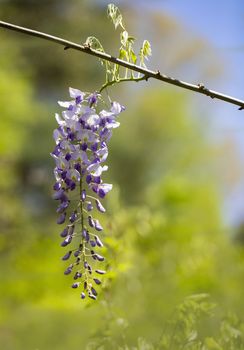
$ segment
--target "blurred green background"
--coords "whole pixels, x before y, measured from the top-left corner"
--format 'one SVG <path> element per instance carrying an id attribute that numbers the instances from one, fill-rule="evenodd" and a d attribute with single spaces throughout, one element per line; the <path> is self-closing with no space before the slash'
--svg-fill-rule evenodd
<path id="1" fill-rule="evenodd" d="M 192 95 L 158 83 L 127 84 L 115 87 L 109 91 L 110 97 L 126 106 L 126 111 L 121 116 L 121 127 L 116 130 L 110 144 L 109 169 L 106 180 L 114 183 L 114 188 L 107 201 L 108 214 L 102 220 L 109 233 L 107 240 L 107 259 L 110 271 L 106 278 L 98 302 L 80 301 L 79 292 L 70 289 L 70 278 L 63 275 L 64 263 L 59 258 L 64 254 L 60 247 L 59 229 L 56 225 L 55 203 L 51 199 L 53 176 L 53 162 L 49 155 L 53 147 L 52 132 L 56 125 L 54 114 L 58 109 L 56 100 L 66 100 L 69 86 L 88 91 L 98 90 L 103 82 L 103 72 L 98 61 L 79 52 L 65 51 L 57 45 L 0 29 L 0 104 L 1 108 L 0 167 L 1 208 L 0 213 L 0 311 L 0 343 L 3 350 L 107 349 L 244 349 L 243 299 L 244 275 L 243 227 L 236 229 L 225 225 L 223 209 L 223 186 L 236 177 L 225 179 L 229 164 L 224 145 L 211 142 L 208 133 L 209 116 L 206 109 L 194 104 Z M 118 48 L 118 34 L 106 17 L 106 6 L 103 2 L 75 0 L 12 1 L 1 1 L 0 17 L 4 20 L 66 38 L 76 42 L 84 42 L 90 34 L 98 37 L 108 52 L 116 55 Z M 173 18 L 157 11 L 147 12 L 145 27 L 137 13 L 127 6 L 120 6 L 129 30 L 141 40 L 146 38 L 146 28 L 154 38 L 152 65 L 159 66 L 162 58 L 177 70 L 186 69 L 189 60 L 198 62 L 197 72 L 211 82 L 221 76 L 222 69 L 211 46 L 201 38 L 193 36 Z M 184 51 L 178 44 L 184 37 Z M 201 62 L 201 55 L 207 51 L 208 55 Z"/>

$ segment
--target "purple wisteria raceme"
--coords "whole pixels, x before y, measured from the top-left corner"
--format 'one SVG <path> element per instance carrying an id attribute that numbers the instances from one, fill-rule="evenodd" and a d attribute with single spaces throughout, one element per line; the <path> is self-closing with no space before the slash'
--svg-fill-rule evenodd
<path id="1" fill-rule="evenodd" d="M 102 241 L 98 234 L 104 229 L 96 216 L 95 210 L 102 214 L 106 211 L 101 201 L 112 188 L 112 184 L 104 183 L 102 179 L 103 172 L 107 171 L 108 166 L 104 164 L 108 155 L 108 142 L 111 138 L 113 129 L 119 127 L 120 123 L 116 120 L 118 116 L 125 108 L 116 102 L 112 102 L 109 110 L 97 111 L 97 105 L 102 97 L 97 93 L 85 93 L 69 87 L 71 101 L 59 101 L 58 104 L 64 109 L 61 114 L 55 114 L 58 125 L 53 134 L 56 145 L 51 155 L 55 161 L 54 173 L 56 181 L 53 187 L 54 191 L 53 198 L 59 202 L 57 209 L 58 216 L 57 224 L 65 226 L 60 234 L 62 238 L 61 247 L 69 246 L 61 260 L 73 260 L 64 272 L 65 276 L 72 273 L 74 280 L 79 280 L 72 284 L 72 288 L 82 288 L 81 300 L 88 296 L 95 301 L 97 297 L 97 292 L 93 285 L 98 285 L 102 282 L 95 276 L 106 273 L 99 266 L 105 259 L 98 251 L 103 245 Z"/>

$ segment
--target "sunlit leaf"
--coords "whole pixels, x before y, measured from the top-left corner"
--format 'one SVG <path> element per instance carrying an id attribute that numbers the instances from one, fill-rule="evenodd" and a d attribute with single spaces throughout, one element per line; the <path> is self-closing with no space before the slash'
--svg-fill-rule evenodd
<path id="1" fill-rule="evenodd" d="M 127 59 L 128 56 L 126 50 L 122 48 L 121 48 L 119 52 L 119 58 L 123 60 Z"/>
<path id="2" fill-rule="evenodd" d="M 147 59 L 149 58 L 147 57 L 152 55 L 152 54 L 150 42 L 148 40 L 144 40 L 143 43 L 142 47 L 140 51 L 140 56 Z"/>
<path id="3" fill-rule="evenodd" d="M 133 63 L 136 64 L 137 58 L 136 54 L 134 52 L 132 48 L 130 51 L 130 57 Z"/>
<path id="4" fill-rule="evenodd" d="M 127 31 L 123 31 L 121 34 L 121 44 L 124 46 L 128 45 L 127 44 L 128 39 L 129 35 L 128 37 L 128 32 Z"/>
<path id="5" fill-rule="evenodd" d="M 113 4 L 109 4 L 107 8 L 107 14 L 108 16 L 112 21 L 115 27 L 116 30 L 118 26 L 121 26 L 123 30 L 124 28 L 125 30 L 123 23 L 123 18 L 121 13 L 117 6 L 116 6 Z"/>

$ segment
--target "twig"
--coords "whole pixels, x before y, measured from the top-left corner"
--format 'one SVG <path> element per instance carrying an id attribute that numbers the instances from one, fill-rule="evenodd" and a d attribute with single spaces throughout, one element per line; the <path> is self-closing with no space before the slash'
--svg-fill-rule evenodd
<path id="1" fill-rule="evenodd" d="M 98 57 L 103 60 L 106 60 L 142 74 L 144 75 L 143 80 L 148 80 L 149 78 L 153 78 L 176 86 L 203 94 L 212 98 L 215 98 L 239 106 L 239 110 L 244 110 L 244 101 L 235 98 L 206 88 L 203 84 L 194 85 L 174 78 L 172 78 L 160 73 L 160 71 L 152 71 L 122 60 L 112 56 L 106 53 L 98 51 L 93 49 L 87 45 L 80 45 L 70 41 L 54 36 L 41 32 L 30 29 L 12 24 L 6 22 L 0 21 L 0 27 L 19 32 L 32 36 L 38 37 L 64 46 L 64 49 L 72 49 L 80 51 L 90 55 Z"/>
<path id="2" fill-rule="evenodd" d="M 117 83 L 126 82 L 130 81 L 137 82 L 145 80 L 147 80 L 147 76 L 142 76 L 144 77 L 136 78 L 121 78 L 123 79 L 109 81 L 103 85 L 102 86 L 100 90 L 99 91 L 100 93 L 109 86 L 111 86 Z"/>

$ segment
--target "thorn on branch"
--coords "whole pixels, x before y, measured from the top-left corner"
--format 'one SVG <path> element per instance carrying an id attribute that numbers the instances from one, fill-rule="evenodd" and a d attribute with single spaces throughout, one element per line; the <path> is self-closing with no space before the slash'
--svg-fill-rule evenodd
<path id="1" fill-rule="evenodd" d="M 201 83 L 197 84 L 197 85 L 200 91 L 201 90 L 205 90 L 206 89 L 203 83 Z"/>
<path id="2" fill-rule="evenodd" d="M 91 49 L 91 45 L 88 43 L 84 43 L 83 45 L 84 49 L 88 50 L 89 52 Z"/>
<path id="3" fill-rule="evenodd" d="M 244 106 L 241 106 L 237 109 L 239 110 L 243 110 L 244 108 Z"/>
<path id="4" fill-rule="evenodd" d="M 211 93 L 209 90 L 210 89 L 207 89 L 203 83 L 200 83 L 196 86 L 198 86 L 199 90 L 207 96 L 211 97 L 213 99 L 215 98 Z"/>
<path id="5" fill-rule="evenodd" d="M 156 74 L 157 76 L 161 76 L 161 74 L 159 70 L 157 70 Z"/>
<path id="6" fill-rule="evenodd" d="M 64 50 L 67 50 L 71 48 L 70 46 L 66 46 L 65 45 Z"/>

